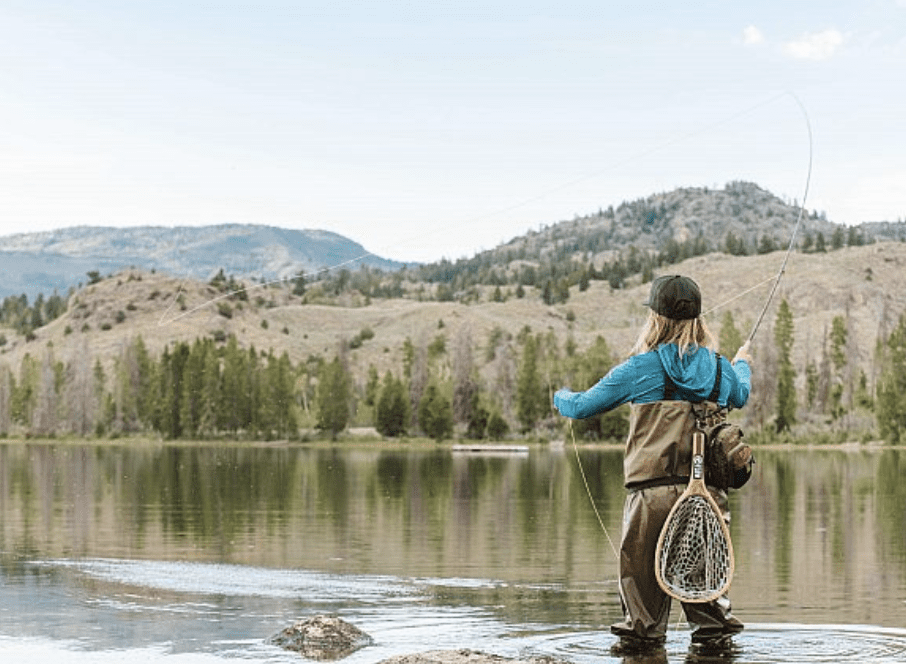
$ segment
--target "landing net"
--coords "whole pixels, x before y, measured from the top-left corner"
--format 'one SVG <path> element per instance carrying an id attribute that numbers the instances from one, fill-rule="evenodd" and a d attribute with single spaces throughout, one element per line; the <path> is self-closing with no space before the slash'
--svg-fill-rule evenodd
<path id="1" fill-rule="evenodd" d="M 665 591 L 681 601 L 696 602 L 710 601 L 721 595 L 729 586 L 732 574 L 732 548 L 719 517 L 705 497 L 698 495 L 689 495 L 673 514 L 665 529 L 658 559 L 659 577 Z"/>

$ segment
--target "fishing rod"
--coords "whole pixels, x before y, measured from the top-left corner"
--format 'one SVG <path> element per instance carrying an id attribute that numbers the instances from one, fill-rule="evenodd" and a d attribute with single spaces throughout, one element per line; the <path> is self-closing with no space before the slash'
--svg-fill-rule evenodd
<path id="1" fill-rule="evenodd" d="M 782 279 L 791 254 L 795 246 L 795 240 L 805 212 L 805 207 L 811 180 L 813 156 L 813 142 L 811 125 L 807 111 L 798 97 L 792 92 L 788 92 L 800 109 L 805 120 L 808 136 L 809 154 L 807 174 L 804 191 L 796 222 L 791 235 L 788 247 L 781 265 L 764 305 L 747 339 L 747 343 L 752 341 L 765 315 Z"/>
<path id="2" fill-rule="evenodd" d="M 808 136 L 809 155 L 806 179 L 802 200 L 786 253 L 776 276 L 768 279 L 747 290 L 744 294 L 749 292 L 773 279 L 774 283 L 761 311 L 747 339 L 747 343 L 753 339 L 768 309 L 786 269 L 791 254 L 795 246 L 795 240 L 805 213 L 805 208 L 811 180 L 813 157 L 813 138 L 810 120 L 806 108 L 794 93 L 788 92 L 798 106 L 805 120 Z M 599 524 L 610 545 L 615 557 L 619 560 L 619 554 L 613 541 L 594 502 L 579 454 L 574 430 L 570 419 L 569 429 L 578 467 L 590 500 Z M 706 314 L 715 309 L 722 305 L 710 309 Z M 732 299 L 738 299 L 740 295 Z"/>

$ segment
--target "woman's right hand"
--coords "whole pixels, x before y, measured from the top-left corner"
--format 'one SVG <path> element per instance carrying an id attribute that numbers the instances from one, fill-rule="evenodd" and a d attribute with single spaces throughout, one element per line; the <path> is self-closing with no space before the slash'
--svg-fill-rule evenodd
<path id="1" fill-rule="evenodd" d="M 745 360 L 750 366 L 752 363 L 752 357 L 750 349 L 751 340 L 744 343 L 738 350 L 732 361 L 734 363 L 740 360 Z"/>

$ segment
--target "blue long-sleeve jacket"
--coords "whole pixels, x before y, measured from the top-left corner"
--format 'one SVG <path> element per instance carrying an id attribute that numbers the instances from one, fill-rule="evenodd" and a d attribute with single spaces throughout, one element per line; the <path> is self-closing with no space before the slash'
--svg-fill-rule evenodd
<path id="1" fill-rule="evenodd" d="M 615 367 L 595 385 L 582 393 L 563 388 L 554 394 L 554 404 L 561 414 L 570 418 L 583 419 L 615 408 L 625 403 L 644 403 L 663 400 L 667 374 L 677 387 L 674 399 L 700 402 L 711 394 L 716 374 L 715 354 L 704 347 L 680 356 L 676 344 L 663 344 L 655 350 L 632 357 Z M 747 361 L 739 360 L 732 364 L 721 356 L 721 382 L 717 403 L 740 409 L 747 401 L 751 386 L 751 371 Z"/>

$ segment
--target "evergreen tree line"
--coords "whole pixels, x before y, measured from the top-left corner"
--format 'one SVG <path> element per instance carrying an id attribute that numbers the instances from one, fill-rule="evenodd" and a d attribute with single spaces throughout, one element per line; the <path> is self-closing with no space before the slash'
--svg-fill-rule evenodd
<path id="1" fill-rule="evenodd" d="M 797 368 L 791 355 L 795 334 L 793 312 L 787 300 L 783 299 L 779 305 L 770 341 L 761 343 L 756 347 L 758 368 L 752 390 L 756 401 L 754 423 L 772 428 L 776 433 L 792 432 L 796 423 L 810 431 L 825 428 L 840 432 L 860 433 L 865 437 L 879 437 L 894 443 L 906 441 L 906 311 L 901 316 L 893 331 L 887 337 L 878 339 L 874 361 L 868 372 L 857 363 L 859 355 L 853 332 L 854 323 L 847 314 L 834 316 L 825 332 L 816 357 L 807 357 L 802 366 Z M 731 357 L 743 342 L 731 313 L 724 314 L 720 332 L 720 349 Z"/>
<path id="2" fill-rule="evenodd" d="M 753 244 L 729 231 L 721 241 L 714 242 L 701 235 L 683 241 L 667 240 L 658 251 L 644 251 L 632 246 L 615 253 L 613 258 L 597 264 L 593 257 L 607 248 L 601 246 L 603 234 L 599 231 L 572 230 L 569 236 L 555 228 L 551 230 L 552 242 L 536 250 L 505 248 L 480 253 L 471 258 L 454 261 L 444 259 L 435 263 L 406 268 L 390 274 L 374 268 L 322 272 L 306 282 L 304 275 L 297 276 L 295 294 L 301 295 L 307 292 L 330 298 L 352 290 L 369 299 L 411 296 L 404 286 L 405 282 L 426 284 L 434 288 L 419 287 L 416 292 L 420 299 L 468 303 L 482 300 L 479 287 L 494 287 L 492 301 L 503 301 L 507 296 L 524 297 L 530 287 L 536 289 L 543 303 L 550 305 L 566 302 L 572 286 L 586 291 L 591 281 L 604 281 L 613 289 L 623 289 L 630 278 L 641 277 L 643 282 L 649 281 L 658 270 L 694 257 L 717 251 L 737 256 L 765 254 L 784 249 L 787 245 L 770 235 L 761 235 Z M 797 248 L 804 253 L 820 253 L 871 242 L 860 229 L 837 227 L 828 239 L 821 232 L 805 233 Z M 655 223 L 662 211 L 654 210 L 645 214 Z M 510 288 L 509 295 L 504 294 L 503 288 Z"/>
<path id="3" fill-rule="evenodd" d="M 285 353 L 281 356 L 242 349 L 233 335 L 222 345 L 209 338 L 168 346 L 157 359 L 150 355 L 140 337 L 123 347 L 110 369 L 105 370 L 99 358 L 92 362 L 87 344 L 66 363 L 56 359 L 52 347 L 47 347 L 41 359 L 28 354 L 22 360 L 17 376 L 8 366 L 0 366 L 0 431 L 7 434 L 18 426 L 29 436 L 79 435 L 115 436 L 149 431 L 168 439 L 197 439 L 238 437 L 264 439 L 295 437 L 298 427 L 296 401 L 296 370 Z"/>
<path id="4" fill-rule="evenodd" d="M 168 439 L 294 439 L 313 427 L 334 438 L 350 426 L 373 426 L 386 437 L 425 436 L 440 440 L 456 437 L 501 439 L 513 433 L 535 437 L 561 436 L 562 419 L 551 408 L 552 391 L 565 384 L 581 390 L 591 386 L 616 362 L 603 336 L 581 352 L 570 336 L 565 341 L 524 328 L 514 335 L 497 328 L 477 345 L 466 328 L 449 340 L 443 331 L 419 348 L 408 339 L 402 344 L 402 365 L 381 375 L 373 365 L 362 378 L 354 375 L 348 364 L 348 342 L 329 360 L 316 355 L 294 365 L 287 355 L 241 348 L 234 335 L 221 342 L 208 338 L 168 345 L 157 358 L 151 356 L 140 337 L 125 345 L 108 366 L 91 357 L 87 344 L 67 362 L 57 361 L 49 344 L 40 358 L 27 354 L 16 371 L 0 364 L 0 434 L 21 431 L 34 436 L 155 434 Z M 906 437 L 906 312 L 889 335 L 879 340 L 870 372 L 858 364 L 851 319 L 843 314 L 833 317 L 816 354 L 797 366 L 791 353 L 795 336 L 793 312 L 786 299 L 781 300 L 771 334 L 758 336 L 752 401 L 746 409 L 747 427 L 789 432 L 799 425 L 844 431 L 864 430 L 897 443 Z M 622 409 L 572 424 L 574 435 L 583 439 L 622 440 L 627 430 L 627 413 Z M 731 313 L 725 313 L 719 329 L 719 349 L 730 358 L 744 341 Z"/>
<path id="5" fill-rule="evenodd" d="M 614 360 L 605 338 L 599 337 L 585 352 L 579 352 L 570 338 L 562 349 L 552 333 L 541 335 L 525 327 L 514 337 L 495 327 L 486 342 L 483 371 L 474 357 L 476 348 L 468 330 L 461 330 L 449 348 L 441 335 L 421 349 L 408 340 L 404 343 L 402 371 L 395 373 L 389 370 L 381 377 L 372 365 L 360 395 L 340 356 L 322 366 L 318 382 L 318 428 L 335 436 L 347 425 L 357 407 L 349 405 L 355 402 L 372 413 L 371 421 L 378 432 L 387 438 L 420 435 L 442 440 L 457 436 L 473 439 L 502 439 L 513 433 L 520 435 L 545 436 L 552 434 L 563 422 L 552 409 L 551 398 L 554 390 L 564 384 L 582 384 L 589 386 L 610 370 Z M 622 439 L 629 423 L 625 409 L 575 423 L 576 435 L 586 439 Z"/>
<path id="6" fill-rule="evenodd" d="M 208 337 L 170 345 L 153 358 L 140 337 L 126 344 L 108 365 L 91 356 L 87 343 L 66 362 L 57 359 L 50 344 L 39 357 L 27 353 L 16 370 L 0 364 L 0 433 L 47 437 L 68 435 L 116 437 L 133 434 L 153 434 L 168 439 L 295 439 L 312 427 L 333 438 L 351 425 L 372 425 L 386 437 L 425 436 L 440 440 L 455 437 L 503 439 L 514 431 L 535 436 L 560 425 L 549 403 L 554 387 L 573 381 L 590 384 L 609 369 L 613 358 L 603 337 L 581 354 L 570 340 L 561 350 L 552 334 L 542 336 L 525 327 L 515 338 L 497 328 L 490 336 L 484 359 L 493 369 L 491 377 L 484 379 L 468 332 L 458 334 L 451 349 L 442 333 L 423 348 L 405 340 L 402 366 L 381 376 L 372 365 L 360 385 L 348 365 L 348 343 L 330 360 L 316 355 L 294 365 L 287 356 L 241 348 L 234 335 L 221 342 Z M 587 438 L 620 437 L 625 429 L 625 413 L 579 422 L 577 432 Z"/>

